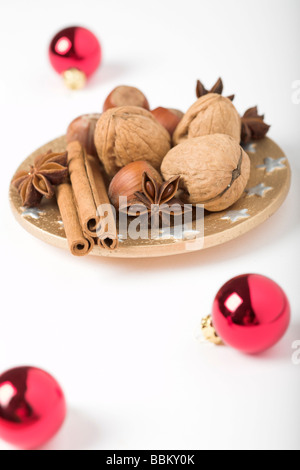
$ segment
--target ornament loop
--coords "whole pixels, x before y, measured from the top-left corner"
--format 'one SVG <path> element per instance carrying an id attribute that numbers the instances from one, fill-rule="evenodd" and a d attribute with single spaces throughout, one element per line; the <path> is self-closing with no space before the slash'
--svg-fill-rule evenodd
<path id="1" fill-rule="evenodd" d="M 206 341 L 208 341 L 216 345 L 223 345 L 223 341 L 222 340 L 218 335 L 213 325 L 212 321 L 212 317 L 213 316 L 209 315 L 205 317 L 204 317 L 201 322 L 201 329 L 204 337 Z"/>
<path id="2" fill-rule="evenodd" d="M 75 90 L 82 89 L 85 85 L 86 81 L 86 77 L 85 73 L 75 68 L 71 68 L 63 72 L 63 77 L 65 85 L 70 89 Z"/>

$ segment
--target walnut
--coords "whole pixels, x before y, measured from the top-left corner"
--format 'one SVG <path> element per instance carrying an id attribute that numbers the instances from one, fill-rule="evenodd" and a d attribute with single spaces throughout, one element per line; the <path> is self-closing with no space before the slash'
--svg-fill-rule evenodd
<path id="1" fill-rule="evenodd" d="M 224 134 L 229 135 L 240 142 L 241 130 L 241 119 L 236 109 L 230 100 L 218 94 L 209 93 L 197 100 L 189 109 L 179 123 L 174 133 L 173 138 L 174 143 L 177 144 L 188 138 L 192 138 L 212 134 Z"/>
<path id="2" fill-rule="evenodd" d="M 181 175 L 181 186 L 185 195 L 185 202 L 193 204 L 204 204 L 205 209 L 213 212 L 224 210 L 232 205 L 240 198 L 244 191 L 250 176 L 250 161 L 248 155 L 232 137 L 222 134 L 215 134 L 195 138 L 187 140 L 170 150 L 163 160 L 161 169 L 165 180 L 175 176 Z"/>
<path id="3" fill-rule="evenodd" d="M 148 161 L 155 169 L 159 170 L 163 158 L 170 149 L 170 135 L 162 125 L 154 118 L 150 112 L 142 108 L 133 106 L 122 106 L 124 107 L 112 108 L 103 113 L 97 123 L 95 131 L 95 143 L 98 155 L 103 164 L 108 175 L 112 177 L 123 167 L 132 161 L 143 160 Z"/>

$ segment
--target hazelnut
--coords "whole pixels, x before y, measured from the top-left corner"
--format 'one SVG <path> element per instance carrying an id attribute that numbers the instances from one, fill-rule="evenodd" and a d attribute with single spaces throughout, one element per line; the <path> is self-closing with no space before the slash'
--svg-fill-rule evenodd
<path id="1" fill-rule="evenodd" d="M 112 177 L 123 167 L 133 161 L 144 160 L 150 163 L 155 169 L 159 170 L 163 158 L 170 149 L 170 136 L 166 130 L 158 122 L 149 111 L 142 108 L 131 106 L 122 106 L 124 107 L 113 108 L 103 113 L 97 123 L 95 131 L 95 143 L 99 158 L 102 162 L 108 175 Z"/>
<path id="2" fill-rule="evenodd" d="M 103 108 L 104 112 L 109 109 L 114 107 L 127 106 L 137 106 L 149 110 L 149 105 L 148 101 L 142 92 L 138 89 L 134 87 L 122 85 L 117 87 L 113 90 L 111 92 L 107 97 L 104 103 Z"/>
<path id="3" fill-rule="evenodd" d="M 250 161 L 248 156 L 233 137 L 222 134 L 214 134 L 186 140 L 169 151 L 163 161 L 161 169 L 165 180 L 175 176 L 181 175 L 181 189 L 183 189 L 185 202 L 193 204 L 204 204 L 205 209 L 213 212 L 225 210 L 233 204 L 240 198 L 244 191 L 250 176 Z"/>
<path id="4" fill-rule="evenodd" d="M 96 113 L 94 114 L 86 114 L 78 117 L 72 121 L 68 127 L 66 137 L 67 143 L 74 141 L 79 141 L 81 145 L 85 148 L 88 154 L 93 156 L 97 156 L 97 152 L 94 141 L 94 135 L 96 124 L 101 115 Z"/>
<path id="5" fill-rule="evenodd" d="M 108 193 L 111 203 L 119 210 L 119 197 L 127 197 L 128 203 L 130 203 L 135 200 L 134 194 L 138 191 L 142 191 L 142 178 L 144 173 L 147 172 L 152 177 L 159 183 L 162 183 L 162 177 L 148 162 L 144 161 L 136 161 L 129 164 L 124 167 L 115 175 L 110 184 Z"/>
<path id="6" fill-rule="evenodd" d="M 168 108 L 169 112 L 170 111 L 178 117 L 180 121 L 183 118 L 184 114 L 182 111 L 174 108 Z"/>
<path id="7" fill-rule="evenodd" d="M 200 136 L 212 134 L 225 134 L 231 136 L 239 143 L 241 134 L 241 119 L 236 109 L 230 100 L 218 94 L 209 93 L 197 100 L 188 110 L 178 125 L 174 133 L 173 138 L 174 143 L 177 144 L 188 138 L 200 137 Z"/>
<path id="8" fill-rule="evenodd" d="M 169 133 L 172 136 L 178 124 L 182 118 L 184 114 L 180 111 L 175 109 L 170 109 L 162 107 L 158 107 L 151 111 L 152 114 Z"/>

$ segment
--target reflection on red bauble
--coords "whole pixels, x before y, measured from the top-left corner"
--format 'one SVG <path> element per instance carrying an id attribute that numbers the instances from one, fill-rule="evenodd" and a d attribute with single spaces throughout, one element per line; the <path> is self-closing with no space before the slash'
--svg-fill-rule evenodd
<path id="1" fill-rule="evenodd" d="M 49 51 L 49 55 L 50 61 L 53 67 L 58 73 L 69 75 L 71 70 L 85 77 L 89 77 L 98 67 L 101 61 L 101 47 L 99 41 L 93 33 L 87 29 L 79 26 L 74 26 L 63 29 L 55 35 L 50 44 Z"/>
<path id="2" fill-rule="evenodd" d="M 214 327 L 219 335 L 225 343 L 243 352 L 252 354 L 261 352 L 273 346 L 280 340 L 287 330 L 290 320 L 290 308 L 288 299 L 281 287 L 272 280 L 261 275 L 253 274 L 246 274 L 234 278 L 227 282 L 219 291 L 216 297 L 213 305 L 212 318 Z"/>
<path id="3" fill-rule="evenodd" d="M 64 395 L 59 385 L 54 378 L 44 371 L 40 369 L 32 367 L 19 367 L 8 371 L 0 375 L 0 437 L 10 443 L 22 449 L 34 449 L 42 445 L 55 435 L 61 426 L 65 418 L 66 412 L 66 405 Z"/>

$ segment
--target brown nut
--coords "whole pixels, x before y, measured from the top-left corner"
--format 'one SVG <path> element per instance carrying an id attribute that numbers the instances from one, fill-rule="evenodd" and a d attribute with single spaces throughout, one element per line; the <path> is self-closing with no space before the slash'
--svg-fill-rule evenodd
<path id="1" fill-rule="evenodd" d="M 162 177 L 148 162 L 144 161 L 136 161 L 129 164 L 124 167 L 115 175 L 110 184 L 108 193 L 111 203 L 119 210 L 119 197 L 127 197 L 128 203 L 129 204 L 136 199 L 135 192 L 142 191 L 142 178 L 144 173 L 147 172 L 152 177 L 159 183 L 162 183 Z"/>
<path id="2" fill-rule="evenodd" d="M 180 111 L 175 109 L 170 109 L 162 107 L 158 107 L 151 111 L 152 114 L 169 133 L 172 136 L 178 124 L 182 118 L 184 114 Z"/>
<path id="3" fill-rule="evenodd" d="M 100 113 L 95 113 L 93 114 L 86 114 L 78 117 L 72 121 L 68 127 L 66 137 L 67 143 L 74 141 L 79 141 L 86 150 L 88 154 L 93 156 L 97 156 L 97 152 L 94 141 L 94 135 L 96 124 L 101 115 Z"/>
<path id="4" fill-rule="evenodd" d="M 149 111 L 138 107 L 127 106 L 117 108 L 113 108 L 103 113 L 97 123 L 95 133 L 95 143 L 99 158 L 102 162 L 108 175 L 112 177 L 123 167 L 132 161 L 145 160 L 151 164 L 155 169 L 159 170 L 163 158 L 170 149 L 170 136 L 166 130 L 156 120 Z"/>
<path id="5" fill-rule="evenodd" d="M 176 145 L 187 139 L 212 134 L 225 134 L 231 136 L 239 143 L 241 134 L 241 119 L 236 109 L 230 100 L 218 94 L 209 93 L 197 100 L 188 110 L 178 125 L 173 135 L 173 140 Z"/>
<path id="6" fill-rule="evenodd" d="M 191 139 L 187 140 L 170 150 L 164 159 L 161 168 L 163 176 L 166 180 L 177 175 L 181 175 L 181 186 L 185 195 L 185 202 L 193 204 L 203 204 L 206 209 L 213 212 L 225 210 L 233 204 L 242 196 L 250 176 L 250 161 L 248 155 L 232 137 L 222 134 L 215 134 Z"/>
<path id="7" fill-rule="evenodd" d="M 148 101 L 144 94 L 138 89 L 134 87 L 122 85 L 117 87 L 113 90 L 111 92 L 107 97 L 104 103 L 103 108 L 104 112 L 109 109 L 114 107 L 127 106 L 136 106 L 141 107 L 148 110 L 150 109 Z"/>

